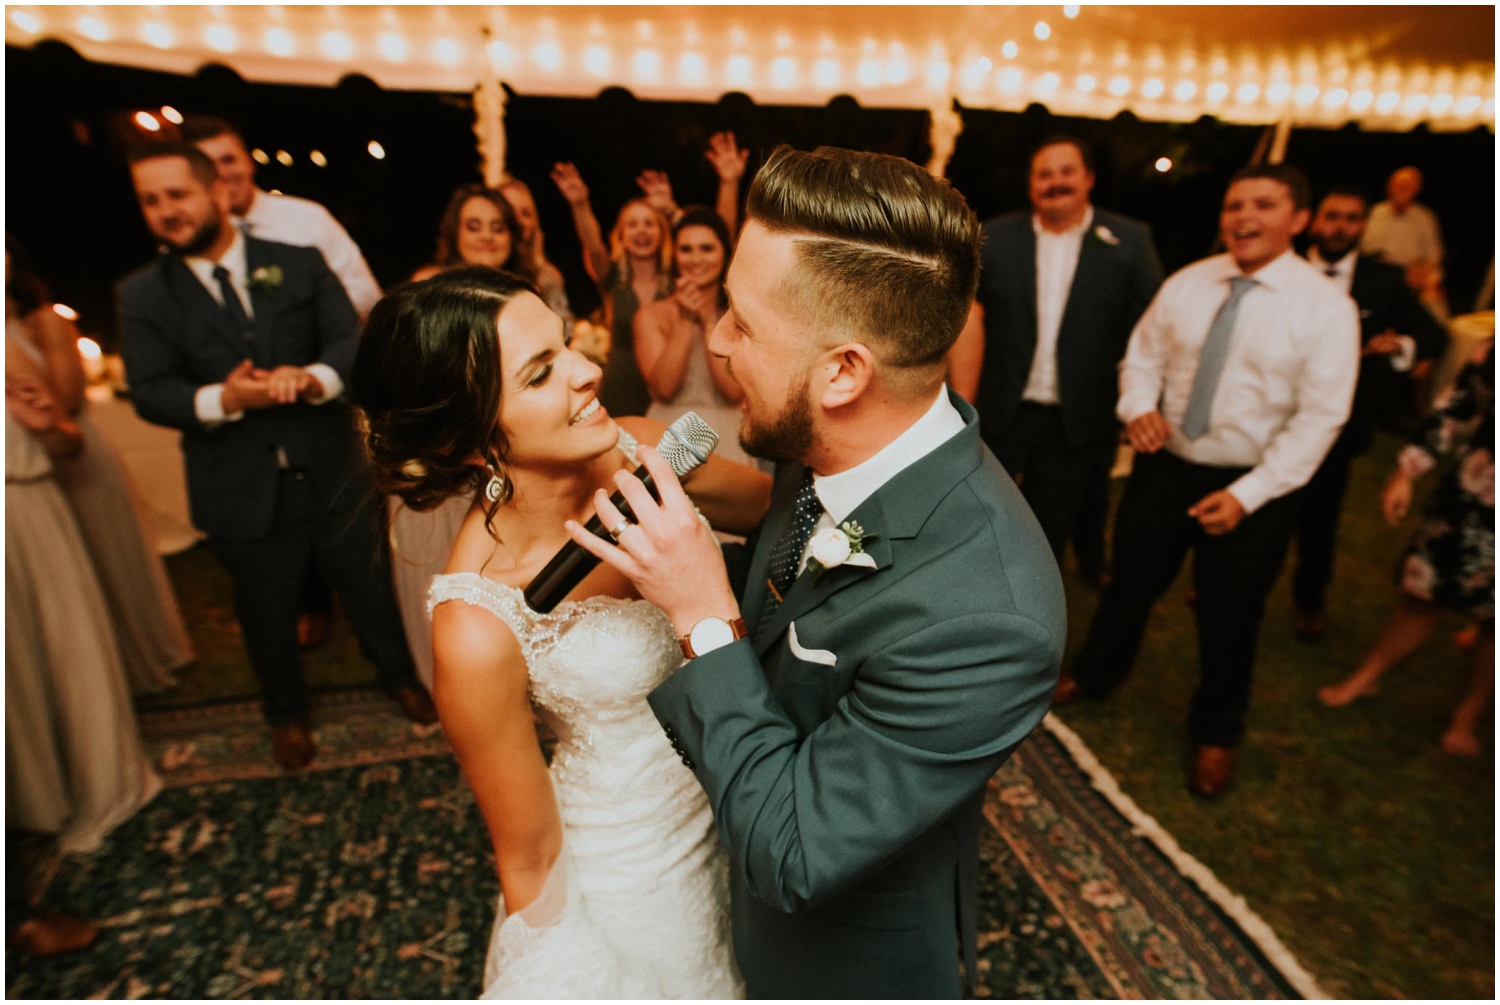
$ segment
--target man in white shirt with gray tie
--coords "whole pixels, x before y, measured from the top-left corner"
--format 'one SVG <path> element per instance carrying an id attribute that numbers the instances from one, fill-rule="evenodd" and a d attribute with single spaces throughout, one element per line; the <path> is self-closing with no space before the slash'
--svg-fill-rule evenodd
<path id="1" fill-rule="evenodd" d="M 1195 794 L 1212 799 L 1229 787 L 1248 708 L 1256 642 L 1266 596 L 1278 576 L 1297 517 L 1297 492 L 1318 468 L 1348 417 L 1357 376 L 1360 346 L 1358 313 L 1353 301 L 1318 270 L 1292 252 L 1292 240 L 1308 224 L 1310 193 L 1303 173 L 1287 164 L 1246 168 L 1232 178 L 1221 212 L 1221 234 L 1227 253 L 1201 260 L 1169 277 L 1136 327 L 1121 367 L 1118 412 L 1136 452 L 1135 466 L 1118 513 L 1114 539 L 1114 580 L 1103 598 L 1073 671 L 1060 682 L 1055 704 L 1106 696 L 1130 674 L 1153 604 L 1175 578 L 1189 549 L 1193 549 L 1201 675 L 1188 722 L 1195 751 L 1188 785 Z"/>

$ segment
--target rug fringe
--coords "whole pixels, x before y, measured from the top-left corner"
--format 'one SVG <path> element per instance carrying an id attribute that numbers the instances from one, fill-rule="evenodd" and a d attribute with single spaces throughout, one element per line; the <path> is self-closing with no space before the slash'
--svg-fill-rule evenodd
<path id="1" fill-rule="evenodd" d="M 1083 740 L 1054 714 L 1049 712 L 1042 723 L 1066 749 L 1097 791 L 1132 824 L 1135 831 L 1150 840 L 1184 876 L 1190 879 L 1213 901 L 1242 928 L 1272 964 L 1276 966 L 1304 999 L 1329 999 L 1328 994 L 1285 946 L 1266 922 L 1256 914 L 1244 899 L 1224 885 L 1209 868 L 1181 848 L 1173 836 L 1128 796 Z"/>

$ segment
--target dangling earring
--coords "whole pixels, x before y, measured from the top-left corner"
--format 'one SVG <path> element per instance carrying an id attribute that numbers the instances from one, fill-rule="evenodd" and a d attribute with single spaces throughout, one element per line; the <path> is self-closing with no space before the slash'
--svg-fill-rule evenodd
<path id="1" fill-rule="evenodd" d="M 484 495 L 489 502 L 498 505 L 507 500 L 509 495 L 509 485 L 503 474 L 490 464 L 485 465 L 491 475 L 484 488 Z"/>

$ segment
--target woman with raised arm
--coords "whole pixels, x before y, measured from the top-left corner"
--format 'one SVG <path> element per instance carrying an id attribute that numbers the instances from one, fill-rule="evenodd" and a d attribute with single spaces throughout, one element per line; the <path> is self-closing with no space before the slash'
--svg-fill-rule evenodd
<path id="1" fill-rule="evenodd" d="M 381 487 L 420 511 L 460 498 L 473 501 L 443 575 L 434 580 L 430 597 L 436 665 L 433 692 L 443 724 L 490 831 L 502 894 L 485 970 L 485 997 L 710 998 L 742 994 L 729 942 L 725 859 L 705 796 L 662 732 L 644 699 L 683 662 L 675 632 L 658 609 L 638 600 L 628 582 L 604 565 L 593 571 L 550 614 L 538 615 L 524 602 L 523 589 L 567 542 L 567 520 L 588 520 L 597 491 L 614 489 L 613 475 L 632 468 L 663 427 L 645 418 L 614 419 L 599 403 L 600 369 L 569 347 L 565 325 L 525 283 L 492 270 L 464 269 L 391 292 L 372 312 L 350 376 L 353 401 L 362 411 L 369 457 Z M 715 456 L 683 480 L 707 519 L 731 532 L 748 533 L 769 505 L 769 477 Z M 538 743 L 533 716 L 541 717 L 560 740 L 549 765 Z"/>

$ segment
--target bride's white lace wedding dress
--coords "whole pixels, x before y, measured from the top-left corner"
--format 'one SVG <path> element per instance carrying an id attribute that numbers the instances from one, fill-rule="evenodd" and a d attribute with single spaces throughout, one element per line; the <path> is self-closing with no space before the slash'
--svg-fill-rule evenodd
<path id="1" fill-rule="evenodd" d="M 644 698 L 682 664 L 681 653 L 669 622 L 657 608 L 643 601 L 596 598 L 560 604 L 550 615 L 538 615 L 526 606 L 520 591 L 469 572 L 434 577 L 428 607 L 455 600 L 483 608 L 512 628 L 527 662 L 533 706 L 559 739 L 549 771 L 564 828 L 564 852 L 547 888 L 567 900 L 556 923 L 534 929 L 521 912 L 506 916 L 502 897 L 485 965 L 484 998 L 742 998 L 744 988 L 734 965 L 729 932 L 727 863 L 705 795 L 691 772 L 679 760 Z"/>

